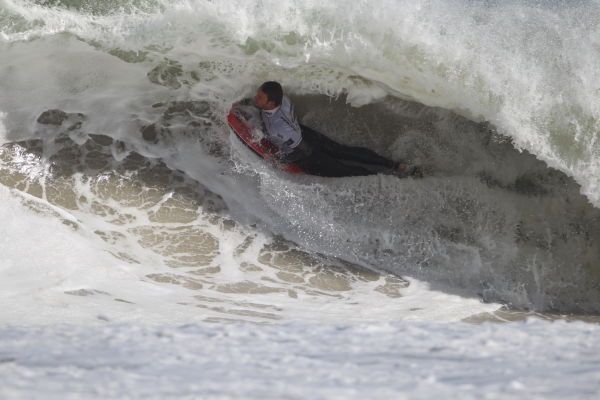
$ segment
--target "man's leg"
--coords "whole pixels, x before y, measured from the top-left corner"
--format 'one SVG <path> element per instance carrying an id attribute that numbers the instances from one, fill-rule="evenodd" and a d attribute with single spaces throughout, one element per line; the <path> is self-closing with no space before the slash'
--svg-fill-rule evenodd
<path id="1" fill-rule="evenodd" d="M 302 168 L 307 173 L 313 175 L 327 177 L 367 176 L 368 175 L 372 175 L 374 172 L 359 165 L 348 165 L 340 162 L 321 150 L 315 149 L 311 155 L 306 158 L 293 162 Z"/>
<path id="2" fill-rule="evenodd" d="M 382 167 L 380 172 L 386 169 L 396 169 L 397 163 L 376 153 L 369 149 L 344 145 L 336 142 L 328 138 L 324 135 L 306 126 L 302 126 L 302 130 L 303 138 L 309 142 L 313 148 L 318 148 L 325 153 L 337 160 L 348 161 L 354 163 L 368 164 L 366 166 Z"/>

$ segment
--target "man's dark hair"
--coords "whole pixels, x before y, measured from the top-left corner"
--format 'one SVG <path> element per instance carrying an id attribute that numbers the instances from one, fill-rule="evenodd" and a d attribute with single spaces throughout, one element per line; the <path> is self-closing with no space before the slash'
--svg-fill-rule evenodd
<path id="1" fill-rule="evenodd" d="M 281 105 L 283 97 L 283 91 L 282 87 L 278 82 L 272 81 L 268 81 L 263 83 L 260 87 L 261 91 L 265 93 L 269 101 L 272 101 L 277 106 Z"/>

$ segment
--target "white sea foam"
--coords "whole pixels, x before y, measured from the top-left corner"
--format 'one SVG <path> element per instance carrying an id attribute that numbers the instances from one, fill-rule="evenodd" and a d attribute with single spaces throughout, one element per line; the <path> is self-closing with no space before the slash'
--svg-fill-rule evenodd
<path id="1" fill-rule="evenodd" d="M 299 323 L 265 326 L 242 324 L 207 324 L 151 329 L 127 325 L 111 325 L 101 328 L 58 326 L 42 329 L 0 329 L 0 395 L 9 398 L 142 398 L 265 399 L 381 399 L 400 398 L 429 399 L 435 397 L 447 399 L 593 399 L 600 394 L 598 327 L 580 323 L 552 323 L 533 320 L 520 324 L 475 326 L 466 324 L 396 323 L 319 325 Z"/>

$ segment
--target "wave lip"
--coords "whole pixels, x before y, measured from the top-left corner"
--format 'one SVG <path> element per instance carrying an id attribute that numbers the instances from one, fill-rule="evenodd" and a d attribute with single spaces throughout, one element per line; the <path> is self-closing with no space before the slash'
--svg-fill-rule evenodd
<path id="1" fill-rule="evenodd" d="M 566 4 L 518 2 L 484 3 L 450 0 L 434 4 L 422 1 L 380 1 L 377 5 L 342 1 L 325 5 L 319 2 L 269 1 L 253 4 L 233 0 L 216 5 L 208 1 L 149 1 L 115 2 L 98 9 L 90 2 L 36 4 L 22 1 L 6 0 L 1 8 L 7 16 L 0 29 L 9 41 L 66 32 L 109 48 L 159 53 L 176 58 L 190 52 L 206 55 L 227 54 L 253 63 L 261 60 L 284 69 L 272 74 L 297 90 L 326 93 L 350 92 L 349 100 L 358 106 L 390 94 L 456 111 L 472 119 L 490 121 L 504 134 L 511 137 L 515 146 L 530 152 L 549 165 L 575 178 L 582 186 L 582 192 L 596 205 L 600 204 L 600 194 L 597 179 L 599 151 L 597 137 L 599 116 L 597 59 L 594 38 L 599 32 L 596 22 L 600 7 L 594 2 L 583 1 Z M 16 23 L 11 18 L 24 19 L 32 25 L 11 33 Z"/>

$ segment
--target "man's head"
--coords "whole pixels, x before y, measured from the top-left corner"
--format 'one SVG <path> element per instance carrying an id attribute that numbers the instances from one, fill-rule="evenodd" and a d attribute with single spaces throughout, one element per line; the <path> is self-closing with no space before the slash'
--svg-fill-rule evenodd
<path id="1" fill-rule="evenodd" d="M 278 82 L 272 81 L 265 82 L 258 88 L 253 100 L 255 106 L 261 109 L 266 110 L 271 110 L 277 107 L 281 104 L 283 97 L 283 91 L 282 87 Z"/>

